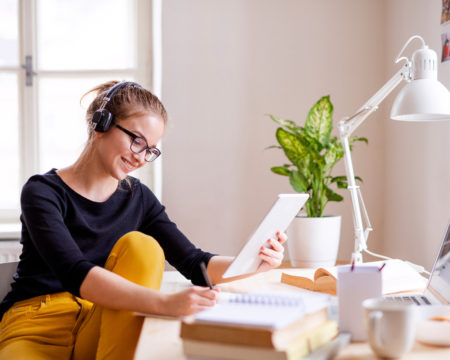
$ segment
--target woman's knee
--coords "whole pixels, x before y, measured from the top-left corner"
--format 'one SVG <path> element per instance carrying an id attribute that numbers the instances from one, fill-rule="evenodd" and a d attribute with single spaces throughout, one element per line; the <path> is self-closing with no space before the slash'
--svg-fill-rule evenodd
<path id="1" fill-rule="evenodd" d="M 137 256 L 144 256 L 147 260 L 149 256 L 154 257 L 157 259 L 162 258 L 164 261 L 164 254 L 163 250 L 158 242 L 152 237 L 141 232 L 137 231 L 132 231 L 122 236 L 119 240 L 116 245 L 122 246 L 126 247 L 127 251 L 131 252 Z"/>
<path id="2" fill-rule="evenodd" d="M 119 262 L 120 262 L 127 267 L 139 267 L 144 273 L 146 268 L 150 272 L 163 269 L 165 259 L 163 250 L 157 241 L 152 237 L 137 231 L 132 231 L 122 236 L 115 245 L 112 250 L 109 258 L 105 267 L 110 271 Z"/>

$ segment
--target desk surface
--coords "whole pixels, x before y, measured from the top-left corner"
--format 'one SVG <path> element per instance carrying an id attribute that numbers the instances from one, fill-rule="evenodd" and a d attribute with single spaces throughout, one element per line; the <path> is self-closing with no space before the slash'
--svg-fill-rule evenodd
<path id="1" fill-rule="evenodd" d="M 152 359 L 165 360 L 181 360 L 185 359 L 182 349 L 182 342 L 179 336 L 180 325 L 180 321 L 160 319 L 147 317 L 144 322 L 135 356 L 135 360 L 148 360 Z M 295 291 L 297 288 L 281 283 L 280 280 L 282 269 L 277 269 L 261 274 L 259 274 L 253 277 L 221 285 L 221 288 L 226 291 L 235 291 L 240 292 L 274 290 Z M 424 359 L 450 359 L 450 347 L 439 347 L 429 346 L 416 342 L 412 350 L 402 358 L 407 360 Z M 341 351 L 336 359 L 340 360 L 361 359 L 368 360 L 377 358 L 373 353 L 367 343 L 352 343 Z M 172 292 L 179 291 L 190 286 L 190 282 L 185 279 L 177 272 L 165 272 L 161 291 L 168 292 Z"/>

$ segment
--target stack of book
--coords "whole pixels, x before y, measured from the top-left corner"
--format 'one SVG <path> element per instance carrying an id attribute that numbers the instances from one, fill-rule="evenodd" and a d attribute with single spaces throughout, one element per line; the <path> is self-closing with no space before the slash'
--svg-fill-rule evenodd
<path id="1" fill-rule="evenodd" d="M 180 335 L 183 341 L 183 349 L 188 359 L 279 359 L 286 359 L 291 360 L 298 359 L 307 355 L 317 348 L 333 339 L 337 334 L 337 323 L 328 317 L 329 295 L 305 293 L 299 294 L 281 294 L 277 293 L 261 294 L 256 293 L 246 294 L 220 294 L 228 300 L 219 302 L 216 306 L 198 314 L 193 319 L 182 321 Z"/>

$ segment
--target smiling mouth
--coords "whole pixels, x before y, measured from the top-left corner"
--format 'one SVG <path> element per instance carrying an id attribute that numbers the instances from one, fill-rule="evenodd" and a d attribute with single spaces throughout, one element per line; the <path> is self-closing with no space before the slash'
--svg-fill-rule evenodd
<path id="1" fill-rule="evenodd" d="M 133 170 L 137 168 L 137 165 L 134 165 L 126 159 L 124 158 L 122 158 L 122 160 L 126 166 L 129 170 Z"/>

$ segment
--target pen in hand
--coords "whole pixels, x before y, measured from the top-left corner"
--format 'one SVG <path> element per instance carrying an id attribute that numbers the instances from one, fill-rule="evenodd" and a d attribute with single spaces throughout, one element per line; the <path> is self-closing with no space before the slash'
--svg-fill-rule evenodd
<path id="1" fill-rule="evenodd" d="M 204 262 L 201 262 L 200 265 L 201 270 L 203 275 L 203 277 L 208 287 L 212 290 L 213 288 L 213 286 L 207 272 L 206 267 Z"/>

